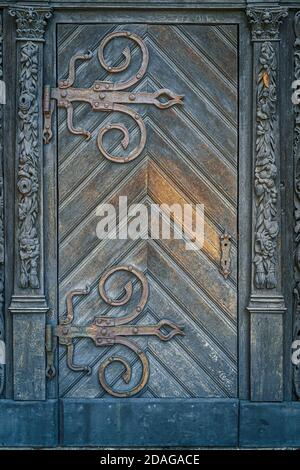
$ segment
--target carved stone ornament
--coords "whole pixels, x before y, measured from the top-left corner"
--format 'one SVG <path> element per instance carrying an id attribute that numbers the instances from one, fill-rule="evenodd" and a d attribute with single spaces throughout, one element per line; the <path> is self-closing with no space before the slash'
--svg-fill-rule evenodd
<path id="1" fill-rule="evenodd" d="M 20 287 L 24 288 L 28 287 L 35 288 L 39 288 L 38 268 L 40 249 L 38 219 L 39 197 L 39 141 L 38 134 L 39 130 L 38 95 L 38 58 L 39 50 L 38 45 L 31 42 L 27 42 L 20 48 L 20 74 L 19 83 L 20 91 L 18 108 L 19 126 L 18 140 L 19 156 L 19 163 L 17 187 L 20 195 L 18 209 L 19 233 L 18 237 L 19 241 L 19 250 L 21 266 L 20 283 Z"/>
<path id="2" fill-rule="evenodd" d="M 275 288 L 277 284 L 276 275 L 277 251 L 277 240 L 279 229 L 277 202 L 277 171 L 275 155 L 275 146 L 274 123 L 276 119 L 276 105 L 277 101 L 276 86 L 276 71 L 277 67 L 276 56 L 273 46 L 270 42 L 266 42 L 261 45 L 260 51 L 257 80 L 256 113 L 256 150 L 255 173 L 254 186 L 255 184 L 255 204 L 256 208 L 255 217 L 254 265 L 255 265 L 255 284 L 257 288 Z"/>
<path id="3" fill-rule="evenodd" d="M 294 307 L 293 312 L 294 322 L 294 332 L 293 336 L 294 340 L 300 340 L 300 104 L 295 104 L 294 109 L 294 136 L 293 149 L 294 171 L 294 250 L 294 275 L 295 279 L 294 294 Z M 294 77 L 296 81 L 300 79 L 300 11 L 295 16 L 294 24 L 295 34 L 296 36 L 294 46 Z M 297 397 L 300 398 L 300 370 L 299 366 L 295 366 L 293 379 L 294 383 L 294 390 Z"/>
<path id="4" fill-rule="evenodd" d="M 43 40 L 44 36 L 45 29 L 47 22 L 46 20 L 50 18 L 52 14 L 50 9 L 48 8 L 17 7 L 19 8 L 14 8 L 9 11 L 10 15 L 16 17 L 17 29 L 17 38 L 20 39 L 27 40 L 31 39 L 37 41 Z"/>
<path id="5" fill-rule="evenodd" d="M 47 20 L 51 15 L 49 8 L 17 7 L 9 10 L 10 15 L 16 18 L 16 31 L 18 40 L 25 41 L 19 47 L 19 82 L 18 111 L 17 151 L 19 161 L 17 187 L 19 195 L 18 210 L 18 234 L 20 265 L 19 287 L 24 288 L 31 288 L 36 289 L 40 287 L 39 273 L 40 241 L 39 213 L 40 209 L 40 187 L 39 176 L 41 171 L 40 164 L 40 157 L 42 141 L 39 132 L 40 112 L 38 83 L 39 85 L 39 71 L 41 50 L 38 43 L 43 40 Z"/>
<path id="6" fill-rule="evenodd" d="M 247 10 L 248 21 L 249 21 L 251 25 L 252 35 L 252 41 L 266 41 L 264 40 L 273 41 L 271 40 L 279 41 L 279 27 L 283 20 L 288 14 L 287 8 L 278 8 L 266 9 L 252 8 Z"/>

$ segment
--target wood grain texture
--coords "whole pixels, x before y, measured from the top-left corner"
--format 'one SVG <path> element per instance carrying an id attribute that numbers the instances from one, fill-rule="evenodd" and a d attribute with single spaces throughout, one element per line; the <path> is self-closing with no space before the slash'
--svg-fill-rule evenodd
<path id="1" fill-rule="evenodd" d="M 185 106 L 161 110 L 148 106 L 131 105 L 144 119 L 147 129 L 147 142 L 145 150 L 137 160 L 125 164 L 111 163 L 98 152 L 95 141 L 99 128 L 107 122 L 124 122 L 128 127 L 133 147 L 138 138 L 135 126 L 118 114 L 93 113 L 88 106 L 79 104 L 75 110 L 75 126 L 83 126 L 92 132 L 92 139 L 88 141 L 67 131 L 64 111 L 58 114 L 59 247 L 59 305 L 61 318 L 65 313 L 65 302 L 68 291 L 91 284 L 91 295 L 74 301 L 76 322 L 86 324 L 96 315 L 121 316 L 132 307 L 139 294 L 139 285 L 135 284 L 132 302 L 124 308 L 110 308 L 99 299 L 97 285 L 100 276 L 108 267 L 118 264 L 132 264 L 146 274 L 150 287 L 150 296 L 146 309 L 137 321 L 141 324 L 149 324 L 165 318 L 185 325 L 186 336 L 165 344 L 154 338 L 135 338 L 141 349 L 145 350 L 150 362 L 150 380 L 140 396 L 149 397 L 235 397 L 237 393 L 237 192 L 237 29 L 233 26 L 113 25 L 93 25 L 74 24 L 58 26 L 58 78 L 66 77 L 68 62 L 72 55 L 89 49 L 95 53 L 102 38 L 110 32 L 128 30 L 140 35 L 149 49 L 150 58 L 147 74 L 134 90 L 151 92 L 165 87 L 185 96 Z M 128 195 L 128 203 L 205 204 L 205 243 L 202 251 L 186 251 L 184 241 L 178 240 L 98 240 L 95 231 L 98 220 L 94 211 L 100 203 L 109 202 L 117 206 L 119 195 Z M 89 364 L 93 370 L 92 376 L 73 372 L 67 368 L 64 347 L 60 351 L 60 396 L 68 398 L 86 398 L 107 397 L 97 381 L 97 370 L 101 361 L 118 351 L 131 363 L 134 382 L 141 372 L 134 356 L 123 347 L 97 348 L 89 340 L 79 340 L 76 344 L 75 360 L 81 364 Z M 117 79 L 103 72 L 95 56 L 90 62 L 78 63 L 75 86 L 88 87 L 95 80 Z M 232 272 L 227 282 L 219 272 L 220 252 L 219 238 L 225 228 L 233 237 L 232 258 Z M 114 64 L 120 62 L 120 53 L 128 42 L 119 39 L 107 46 L 106 54 Z M 130 76 L 139 66 L 140 54 L 138 48 L 131 44 L 132 64 L 118 79 Z M 107 379 L 116 387 L 124 388 L 119 367 L 112 365 Z M 121 151 L 119 134 L 110 133 L 105 144 L 117 155 Z M 112 296 L 120 295 L 124 280 L 115 278 L 108 287 Z"/>

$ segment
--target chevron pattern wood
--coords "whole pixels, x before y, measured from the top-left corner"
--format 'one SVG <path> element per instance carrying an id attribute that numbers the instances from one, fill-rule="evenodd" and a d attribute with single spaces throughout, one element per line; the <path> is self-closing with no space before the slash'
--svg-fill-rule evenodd
<path id="1" fill-rule="evenodd" d="M 73 54 L 90 50 L 95 54 L 91 61 L 77 63 L 75 86 L 88 87 L 96 80 L 115 80 L 113 76 L 101 69 L 96 54 L 99 43 L 109 32 L 129 30 L 141 36 L 147 45 L 150 57 L 147 73 L 134 90 L 152 92 L 164 87 L 185 95 L 184 106 L 160 110 L 150 105 L 129 105 L 140 113 L 147 127 L 147 144 L 140 158 L 126 164 L 112 163 L 100 155 L 95 143 L 99 128 L 109 121 L 121 121 L 129 128 L 132 147 L 138 140 L 137 127 L 128 119 L 115 113 L 96 113 L 82 103 L 75 107 L 74 122 L 93 132 L 89 142 L 68 132 L 64 111 L 58 112 L 59 248 L 59 314 L 62 319 L 66 312 L 66 296 L 71 290 L 91 285 L 91 295 L 75 299 L 76 322 L 83 325 L 92 320 L 95 315 L 120 316 L 129 311 L 139 298 L 140 286 L 135 282 L 132 300 L 124 307 L 110 307 L 98 298 L 98 280 L 104 271 L 115 264 L 132 264 L 146 274 L 150 288 L 149 302 L 136 323 L 149 324 L 166 318 L 185 326 L 185 335 L 164 344 L 154 337 L 141 337 L 134 339 L 147 354 L 150 364 L 150 380 L 139 396 L 150 397 L 235 397 L 237 393 L 237 101 L 237 30 L 235 26 L 163 25 L 115 25 L 105 24 L 73 25 L 59 25 L 57 61 L 59 79 L 67 76 L 69 59 Z M 205 241 L 202 251 L 187 251 L 183 240 L 99 240 L 96 235 L 97 218 L 95 212 L 100 203 L 109 202 L 117 207 L 119 196 L 128 196 L 128 203 L 205 204 Z M 132 353 L 121 346 L 98 348 L 89 340 L 81 339 L 76 342 L 75 362 L 81 364 L 89 364 L 94 372 L 90 375 L 71 371 L 66 364 L 65 349 L 61 346 L 59 361 L 60 396 L 92 398 L 108 396 L 99 386 L 97 371 L 102 360 L 121 351 L 130 363 L 133 371 L 132 382 L 137 382 L 140 374 L 140 364 Z M 123 61 L 120 53 L 127 44 L 131 47 L 132 62 L 128 70 L 122 72 L 121 78 L 129 77 L 139 66 L 140 50 L 126 39 L 121 38 L 107 45 L 106 55 L 113 58 L 114 67 Z M 226 281 L 220 273 L 220 236 L 225 228 L 232 237 L 232 272 Z M 122 367 L 115 364 L 109 369 L 108 381 L 121 391 L 129 387 L 122 381 Z M 120 297 L 127 275 L 112 278 L 107 286 L 112 296 Z M 117 155 L 121 153 L 121 138 L 119 132 L 110 132 L 105 145 Z"/>

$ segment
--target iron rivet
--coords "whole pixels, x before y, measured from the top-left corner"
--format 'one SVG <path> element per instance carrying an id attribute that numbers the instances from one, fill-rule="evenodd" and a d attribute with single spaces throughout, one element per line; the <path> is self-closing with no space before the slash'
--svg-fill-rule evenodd
<path id="1" fill-rule="evenodd" d="M 105 94 L 103 93 L 100 94 L 100 99 L 104 99 L 105 98 Z"/>
<path id="2" fill-rule="evenodd" d="M 138 328 L 136 327 L 133 328 L 133 333 L 136 334 L 138 333 Z"/>
<path id="3" fill-rule="evenodd" d="M 108 108 L 109 104 L 108 106 L 108 103 L 105 103 L 104 106 L 106 108 Z"/>
<path id="4" fill-rule="evenodd" d="M 102 328 L 101 330 L 101 334 L 105 336 L 107 332 L 107 328 Z"/>
<path id="5" fill-rule="evenodd" d="M 95 107 L 99 107 L 99 102 L 96 102 L 94 103 Z"/>
<path id="6" fill-rule="evenodd" d="M 131 270 L 133 269 L 131 265 L 129 265 L 128 268 L 129 271 L 133 271 Z"/>
<path id="7" fill-rule="evenodd" d="M 109 84 L 106 84 L 105 87 L 107 89 L 109 89 Z"/>
<path id="8" fill-rule="evenodd" d="M 141 78 L 141 74 L 139 72 L 136 76 L 137 79 L 140 79 Z"/>
<path id="9" fill-rule="evenodd" d="M 136 309 L 137 312 L 140 312 L 141 311 L 141 307 L 139 306 L 137 306 Z"/>
<path id="10" fill-rule="evenodd" d="M 129 99 L 133 101 L 134 99 L 135 101 L 136 96 L 135 98 L 135 94 L 130 94 L 129 97 Z"/>
<path id="11" fill-rule="evenodd" d="M 140 117 L 138 113 L 135 114 L 135 119 L 139 119 L 139 117 Z"/>
<path id="12" fill-rule="evenodd" d="M 64 97 L 68 96 L 67 95 L 67 90 L 66 92 L 65 90 L 61 92 L 61 96 Z"/>

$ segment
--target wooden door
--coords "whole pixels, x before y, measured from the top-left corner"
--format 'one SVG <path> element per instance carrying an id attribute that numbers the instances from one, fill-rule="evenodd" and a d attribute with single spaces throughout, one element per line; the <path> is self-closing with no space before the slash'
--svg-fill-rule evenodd
<path id="1" fill-rule="evenodd" d="M 150 293 L 144 307 L 133 323 L 139 328 L 165 319 L 184 328 L 184 336 L 177 333 L 168 343 L 153 335 L 135 335 L 134 344 L 148 358 L 149 378 L 141 377 L 145 371 L 138 355 L 124 344 L 96 345 L 90 338 L 73 338 L 70 354 L 80 370 L 72 370 L 66 358 L 65 337 L 60 347 L 59 378 L 60 396 L 66 398 L 105 398 L 114 393 L 118 396 L 130 396 L 139 381 L 147 381 L 138 390 L 138 397 L 236 397 L 237 389 L 237 170 L 237 30 L 236 26 L 156 25 L 73 25 L 58 25 L 58 80 L 68 78 L 70 57 L 89 51 L 91 58 L 87 60 L 78 58 L 75 62 L 76 79 L 72 87 L 89 88 L 96 82 L 124 82 L 136 74 L 143 59 L 138 37 L 149 54 L 148 65 L 143 77 L 125 91 L 137 94 L 165 89 L 184 96 L 182 105 L 161 109 L 150 104 L 128 104 L 145 124 L 147 134 L 144 149 L 136 158 L 126 162 L 126 157 L 139 143 L 139 128 L 132 118 L 117 111 L 97 112 L 87 103 L 74 101 L 73 127 L 87 129 L 91 134 L 89 141 L 81 135 L 74 135 L 68 128 L 65 109 L 59 109 L 58 124 L 59 258 L 59 313 L 63 324 L 67 314 L 67 297 L 73 305 L 74 313 L 73 325 L 88 326 L 97 317 L 119 318 L 128 315 L 140 302 L 142 287 L 136 275 L 136 270 L 146 277 Z M 110 203 L 116 207 L 119 226 L 124 222 L 118 212 L 119 196 L 127 196 L 128 204 L 204 204 L 204 244 L 202 250 L 186 250 L 185 240 L 137 239 L 98 240 L 96 232 L 98 218 L 95 212 L 100 203 Z M 132 281 L 133 291 L 131 299 L 119 306 L 109 305 L 99 294 L 99 281 L 106 271 L 119 266 L 132 267 L 133 271 L 118 271 L 108 277 L 105 289 L 111 299 L 123 299 L 125 284 Z M 116 157 L 115 161 L 106 158 L 97 146 L 97 135 L 107 124 L 120 123 L 128 127 L 130 144 L 125 152 L 122 146 L 122 131 L 112 129 L 103 136 L 103 144 L 108 154 Z M 231 236 L 230 273 L 227 278 L 221 271 L 221 236 L 225 232 Z M 100 42 L 109 37 L 103 51 L 108 70 L 100 66 L 97 54 Z M 110 73 L 108 67 L 122 68 L 130 50 L 131 62 L 119 73 Z M 99 370 L 101 366 L 109 390 L 99 384 Z M 128 364 L 131 377 L 127 385 L 122 360 Z M 116 356 L 122 359 L 109 363 L 109 358 Z M 90 292 L 83 292 L 88 283 Z"/>

